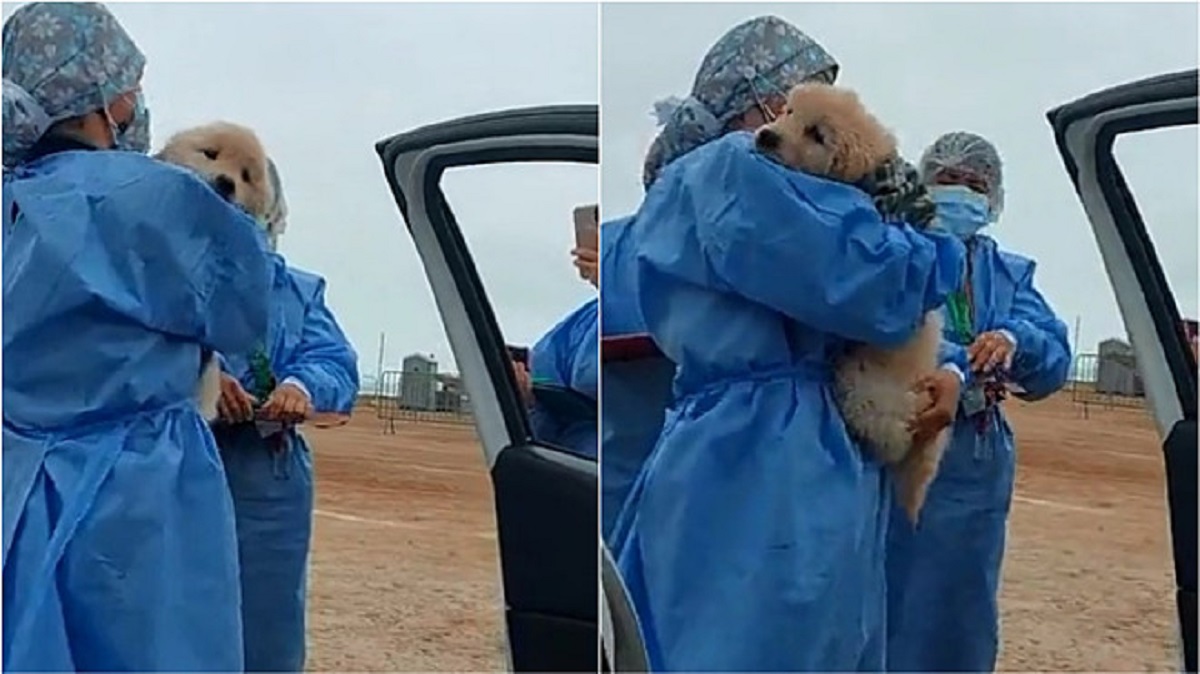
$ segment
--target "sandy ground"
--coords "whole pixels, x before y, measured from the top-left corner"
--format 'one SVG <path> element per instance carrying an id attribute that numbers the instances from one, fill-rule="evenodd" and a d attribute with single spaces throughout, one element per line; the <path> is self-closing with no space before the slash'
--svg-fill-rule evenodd
<path id="1" fill-rule="evenodd" d="M 491 671 L 504 669 L 499 571 L 491 487 L 472 427 L 429 424 L 397 424 L 397 434 L 385 434 L 373 410 L 362 410 L 349 427 L 308 433 L 317 458 L 317 509 L 310 578 L 309 669 L 315 671 Z"/>
<path id="2" fill-rule="evenodd" d="M 1000 668 L 1012 671 L 1177 671 L 1174 587 L 1160 441 L 1147 412 L 1141 409 L 1092 409 L 1086 421 L 1067 395 L 1034 405 L 1012 402 L 1009 415 L 1018 439 L 1018 484 L 1011 518 L 1001 601 L 1003 647 Z"/>
<path id="3" fill-rule="evenodd" d="M 471 427 L 398 423 L 396 435 L 386 435 L 373 410 L 365 409 L 348 428 L 309 432 L 317 456 L 318 508 L 310 585 L 310 669 L 317 671 L 474 671 L 502 669 L 504 663 L 497 554 L 490 487 Z M 1147 414 L 1141 410 L 1093 410 L 1085 421 L 1067 396 L 1034 405 L 1010 404 L 1010 417 L 1018 434 L 1020 467 L 1004 575 L 1002 670 L 1167 671 L 1174 665 L 1173 586 L 1159 444 Z"/>

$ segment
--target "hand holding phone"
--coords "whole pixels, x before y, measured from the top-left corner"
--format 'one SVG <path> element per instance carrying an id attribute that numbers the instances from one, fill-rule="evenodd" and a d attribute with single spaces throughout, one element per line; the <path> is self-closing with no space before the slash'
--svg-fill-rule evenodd
<path id="1" fill-rule="evenodd" d="M 595 251 L 599 249 L 599 218 L 598 205 L 583 205 L 575 208 L 573 213 L 576 248 L 585 249 Z"/>

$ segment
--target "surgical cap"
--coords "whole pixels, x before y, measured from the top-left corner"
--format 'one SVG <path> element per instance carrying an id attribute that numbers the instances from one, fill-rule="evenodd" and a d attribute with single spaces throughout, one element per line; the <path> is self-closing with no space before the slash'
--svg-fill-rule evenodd
<path id="1" fill-rule="evenodd" d="M 993 218 L 998 218 L 1004 207 L 1004 190 L 1002 178 L 1002 161 L 995 146 L 982 136 L 968 132 L 957 131 L 942 135 L 925 151 L 920 162 L 920 172 L 924 183 L 932 183 L 940 171 L 953 170 L 969 173 L 986 183 Z"/>
<path id="2" fill-rule="evenodd" d="M 145 57 L 108 9 L 99 3 L 59 3 L 37 2 L 20 7 L 5 23 L 3 29 L 3 157 L 5 167 L 17 164 L 54 123 L 102 109 L 115 97 L 138 87 L 144 68 Z"/>
<path id="3" fill-rule="evenodd" d="M 279 172 L 274 160 L 268 159 L 268 174 L 272 192 L 272 198 L 264 217 L 264 225 L 273 249 L 276 245 L 277 239 L 286 230 L 288 209 Z"/>
<path id="4" fill-rule="evenodd" d="M 701 63 L 690 94 L 686 99 L 671 98 L 656 104 L 655 112 L 664 128 L 652 145 L 644 164 L 643 181 L 648 188 L 665 164 L 722 135 L 731 121 L 750 110 L 766 97 L 785 94 L 793 87 L 803 82 L 817 80 L 833 84 L 838 72 L 838 65 L 831 55 L 813 39 L 782 19 L 771 15 L 746 21 L 730 30 L 714 44 Z"/>

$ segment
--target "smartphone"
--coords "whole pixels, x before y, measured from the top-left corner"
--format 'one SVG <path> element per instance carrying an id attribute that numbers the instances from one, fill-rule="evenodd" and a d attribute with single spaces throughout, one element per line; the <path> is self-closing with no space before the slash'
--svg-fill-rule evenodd
<path id="1" fill-rule="evenodd" d="M 529 348 L 517 346 L 507 345 L 507 349 L 511 360 L 518 364 L 528 367 L 529 365 Z"/>
<path id="2" fill-rule="evenodd" d="M 599 244 L 599 218 L 598 205 L 583 205 L 575 208 L 573 214 L 575 234 L 575 243 L 577 248 L 583 248 L 593 250 L 598 250 Z"/>

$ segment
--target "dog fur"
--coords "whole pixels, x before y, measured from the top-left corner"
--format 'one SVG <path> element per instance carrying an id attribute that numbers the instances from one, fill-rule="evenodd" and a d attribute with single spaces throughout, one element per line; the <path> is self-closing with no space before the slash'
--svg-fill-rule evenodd
<path id="1" fill-rule="evenodd" d="M 932 310 L 908 342 L 893 350 L 858 344 L 836 365 L 835 385 L 839 406 L 851 433 L 863 441 L 895 474 L 898 499 L 913 523 L 917 522 L 930 484 L 935 476 L 950 435 L 947 428 L 929 443 L 914 447 L 909 426 L 919 409 L 929 406 L 929 394 L 911 392 L 915 381 L 937 369 L 937 354 L 942 332 L 941 313 Z M 755 138 L 758 149 L 791 168 L 846 183 L 859 184 L 872 174 L 877 167 L 898 154 L 895 137 L 865 109 L 853 91 L 825 84 L 803 84 L 789 91 L 786 110 L 777 120 L 759 129 Z"/>
<path id="2" fill-rule="evenodd" d="M 267 166 L 267 155 L 257 135 L 248 128 L 226 122 L 218 122 L 182 131 L 171 137 L 154 158 L 194 170 L 222 197 L 240 206 L 255 218 L 263 218 L 274 198 Z M 196 395 L 197 404 L 203 417 L 210 423 L 218 418 L 217 405 L 221 390 L 221 373 L 219 364 L 213 354 L 205 352 L 201 366 L 201 374 Z"/>

